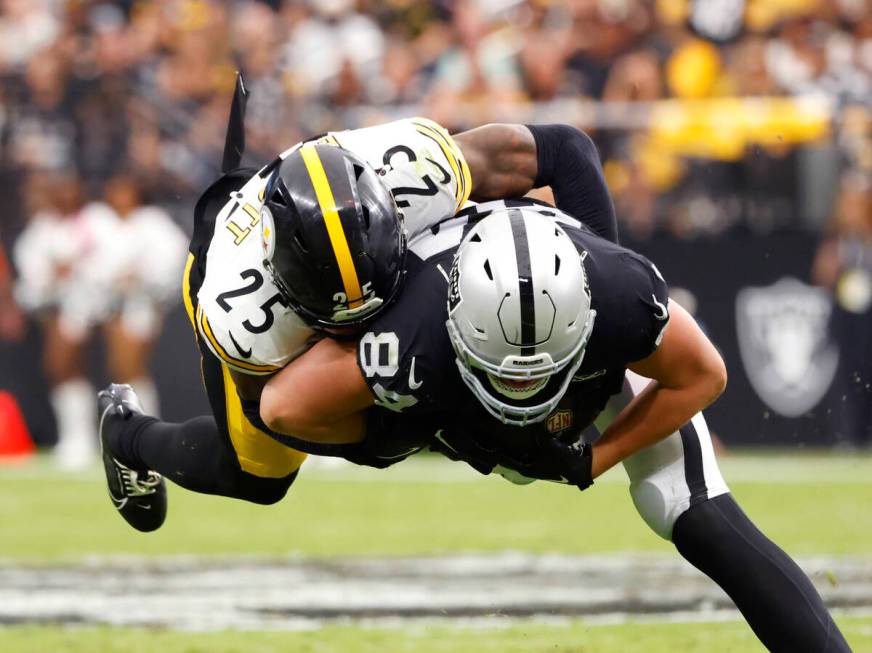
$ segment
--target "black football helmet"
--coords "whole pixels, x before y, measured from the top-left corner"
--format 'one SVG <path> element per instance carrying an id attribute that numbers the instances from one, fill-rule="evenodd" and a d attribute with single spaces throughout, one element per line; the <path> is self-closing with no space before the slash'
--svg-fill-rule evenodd
<path id="1" fill-rule="evenodd" d="M 283 297 L 292 309 L 311 324 L 322 327 L 358 326 L 370 320 L 390 303 L 400 290 L 404 274 L 406 243 L 402 217 L 392 196 L 371 166 L 350 151 L 333 145 L 306 143 L 286 157 L 272 173 L 265 189 L 262 217 L 266 267 Z"/>

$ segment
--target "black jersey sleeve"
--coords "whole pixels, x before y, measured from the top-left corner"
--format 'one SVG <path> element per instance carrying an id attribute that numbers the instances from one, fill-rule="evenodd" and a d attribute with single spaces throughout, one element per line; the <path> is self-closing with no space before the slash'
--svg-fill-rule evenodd
<path id="1" fill-rule="evenodd" d="M 630 252 L 624 256 L 629 259 L 627 264 L 632 273 L 639 276 L 637 300 L 639 304 L 640 321 L 639 326 L 639 337 L 635 344 L 636 348 L 630 350 L 631 362 L 643 359 L 652 354 L 659 346 L 669 321 L 669 303 L 668 287 L 666 282 L 656 265 L 644 257 L 634 252 Z"/>
<path id="2" fill-rule="evenodd" d="M 613 352 L 625 364 L 643 359 L 652 354 L 659 345 L 669 320 L 668 297 L 668 287 L 661 274 L 654 264 L 644 257 L 629 250 L 624 250 L 610 257 L 605 271 L 597 270 L 600 274 L 596 282 L 591 278 L 591 290 L 594 307 L 599 307 L 595 328 L 598 336 L 611 342 L 601 343 L 592 342 L 593 347 L 603 346 L 606 351 Z"/>
<path id="3" fill-rule="evenodd" d="M 446 315 L 447 280 L 436 266 L 423 262 L 413 255 L 408 259 L 406 284 L 400 296 L 391 307 L 361 334 L 358 347 L 358 364 L 365 381 L 375 398 L 377 406 L 396 412 L 419 414 L 430 412 L 444 403 L 443 391 L 447 384 L 442 381 L 454 366 L 452 350 L 445 326 Z"/>
<path id="4" fill-rule="evenodd" d="M 598 152 L 591 138 L 581 130 L 567 125 L 554 124 L 550 125 L 527 125 L 536 142 L 538 171 L 533 187 L 551 186 L 557 207 L 578 220 L 600 236 L 614 243 L 618 243 L 618 230 L 614 205 L 605 180 Z"/>

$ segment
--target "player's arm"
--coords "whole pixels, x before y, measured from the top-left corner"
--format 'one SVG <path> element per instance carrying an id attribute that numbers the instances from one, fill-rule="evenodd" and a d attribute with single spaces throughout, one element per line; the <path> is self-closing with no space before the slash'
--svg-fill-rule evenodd
<path id="1" fill-rule="evenodd" d="M 354 443 L 363 440 L 365 433 L 365 410 L 374 404 L 374 397 L 365 382 L 357 362 L 357 341 L 341 341 L 325 338 L 270 379 L 263 389 L 260 400 L 260 416 L 271 430 L 307 441 L 328 444 Z"/>
<path id="2" fill-rule="evenodd" d="M 587 134 L 577 128 L 560 124 L 539 125 L 489 124 L 453 136 L 467 163 L 472 181 L 471 200 L 482 201 L 523 196 L 532 189 L 547 186 L 553 190 L 557 207 L 578 219 L 599 235 L 613 242 L 617 242 L 617 226 L 613 203 L 606 184 L 596 146 Z"/>
<path id="3" fill-rule="evenodd" d="M 451 136 L 462 152 L 468 166 L 472 181 L 471 200 L 482 201 L 522 196 L 532 189 L 538 171 L 535 139 L 528 128 L 519 124 L 489 124 Z"/>
<path id="4" fill-rule="evenodd" d="M 337 444 L 359 442 L 374 445 L 367 431 L 368 409 L 376 405 L 397 413 L 418 414 L 429 411 L 441 396 L 442 360 L 429 354 L 450 347 L 444 325 L 446 281 L 437 270 L 431 269 L 412 275 L 394 304 L 353 341 L 326 338 L 291 362 L 268 382 L 261 397 L 260 416 L 270 429 L 308 442 Z M 380 435 L 376 424 L 374 434 Z"/>
<path id="5" fill-rule="evenodd" d="M 651 355 L 627 366 L 633 371 L 653 381 L 627 405 L 604 432 L 602 436 L 593 446 L 592 474 L 594 478 L 638 451 L 657 442 L 677 430 L 710 404 L 723 392 L 727 379 L 726 367 L 718 351 L 703 333 L 693 318 L 679 304 L 669 301 L 669 310 L 671 316 L 660 345 Z"/>

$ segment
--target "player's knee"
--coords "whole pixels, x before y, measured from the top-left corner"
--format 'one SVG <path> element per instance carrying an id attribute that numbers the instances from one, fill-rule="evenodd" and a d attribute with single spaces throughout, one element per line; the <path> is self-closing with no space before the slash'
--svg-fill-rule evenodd
<path id="1" fill-rule="evenodd" d="M 287 476 L 280 478 L 262 478 L 247 474 L 239 482 L 240 498 L 259 505 L 272 505 L 282 500 L 287 494 L 297 476 L 297 471 Z"/>
<path id="2" fill-rule="evenodd" d="M 678 497 L 652 482 L 642 481 L 632 484 L 630 488 L 631 496 L 637 511 L 649 527 L 658 535 L 664 539 L 671 540 L 674 525 L 678 519 L 688 508 L 688 501 L 686 497 Z"/>
<path id="3" fill-rule="evenodd" d="M 274 505 L 283 499 L 286 495 L 290 486 L 282 486 L 271 484 L 269 486 L 257 489 L 253 492 L 248 493 L 245 499 L 250 502 L 260 505 Z"/>

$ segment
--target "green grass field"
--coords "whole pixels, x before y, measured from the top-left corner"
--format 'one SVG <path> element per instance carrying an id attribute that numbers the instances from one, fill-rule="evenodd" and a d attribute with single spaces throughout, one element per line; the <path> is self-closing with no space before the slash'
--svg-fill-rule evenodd
<path id="1" fill-rule="evenodd" d="M 0 558 L 8 564 L 58 563 L 102 556 L 137 555 L 260 556 L 297 555 L 309 557 L 422 555 L 464 551 L 484 552 L 510 550 L 580 554 L 612 552 L 673 552 L 671 545 L 652 534 L 634 512 L 621 471 L 612 473 L 586 493 L 544 482 L 518 488 L 498 478 L 484 478 L 457 465 L 428 458 L 381 472 L 350 467 L 305 470 L 287 498 L 277 506 L 263 507 L 189 493 L 170 487 L 170 514 L 164 528 L 151 535 L 136 534 L 114 514 L 97 469 L 81 475 L 57 474 L 44 460 L 0 468 Z M 159 652 L 304 651 L 358 653 L 373 651 L 440 652 L 444 651 L 559 652 L 760 651 L 760 647 L 744 623 L 639 623 L 600 625 L 574 620 L 553 624 L 530 621 L 505 624 L 495 616 L 493 629 L 439 626 L 390 629 L 333 625 L 312 633 L 189 633 L 161 630 L 16 626 L 0 629 L 0 652 Z M 773 454 L 727 457 L 721 466 L 739 502 L 769 536 L 794 555 L 872 555 L 872 457 L 788 456 Z M 839 619 L 856 651 L 872 651 L 872 617 Z"/>
<path id="2" fill-rule="evenodd" d="M 330 626 L 313 632 L 277 633 L 222 632 L 218 633 L 184 633 L 135 629 L 107 629 L 14 628 L 0 631 L 0 649 L 7 653 L 152 653 L 556 653 L 680 653 L 693 652 L 718 653 L 750 653 L 764 650 L 743 622 L 672 624 L 633 623 L 616 625 L 590 625 L 578 620 L 559 625 L 524 623 L 510 627 L 481 629 L 437 627 L 397 629 L 374 629 Z M 856 653 L 872 651 L 872 619 L 845 619 L 838 622 Z"/>
<path id="3" fill-rule="evenodd" d="M 517 550 L 537 552 L 589 553 L 619 551 L 669 552 L 672 546 L 655 536 L 636 515 L 621 470 L 611 473 L 585 493 L 549 482 L 516 487 L 501 479 L 482 476 L 436 458 L 408 462 L 385 471 L 349 467 L 304 471 L 283 502 L 267 507 L 195 494 L 170 486 L 169 518 L 161 531 L 145 535 L 134 532 L 114 513 L 97 469 L 78 475 L 54 473 L 46 461 L 0 469 L 0 514 L 2 518 L 1 558 L 34 562 L 76 559 L 92 555 L 221 555 L 225 554 L 330 556 L 438 554 L 443 552 Z M 722 467 L 736 497 L 759 526 L 793 554 L 872 554 L 872 458 L 788 457 L 772 455 L 726 458 Z"/>

